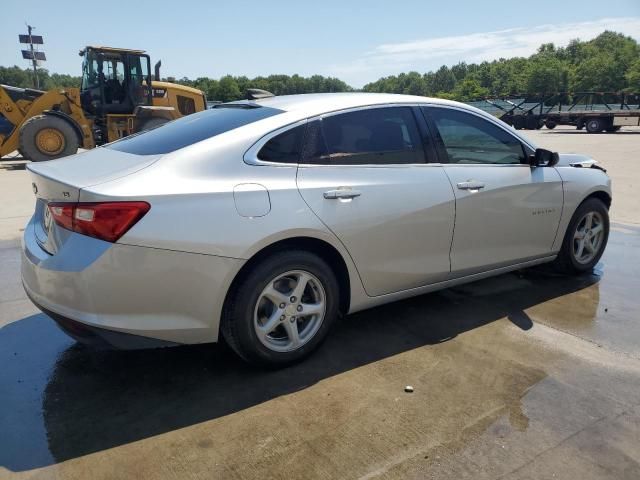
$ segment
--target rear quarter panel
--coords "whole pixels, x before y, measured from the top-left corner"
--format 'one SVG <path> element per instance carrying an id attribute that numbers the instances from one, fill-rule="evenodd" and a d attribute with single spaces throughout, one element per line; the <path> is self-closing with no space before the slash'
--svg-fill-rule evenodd
<path id="1" fill-rule="evenodd" d="M 247 260 L 264 248 L 278 241 L 296 237 L 311 237 L 325 241 L 338 250 L 345 262 L 350 275 L 352 306 L 366 302 L 367 297 L 356 268 L 347 250 L 313 213 L 299 194 L 296 182 L 297 165 L 269 166 L 247 165 L 242 158 L 249 145 L 258 139 L 240 134 L 223 135 L 165 156 L 150 167 L 123 178 L 81 189 L 80 201 L 135 200 L 149 201 L 151 210 L 117 242 L 121 244 L 193 253 Z M 266 188 L 271 208 L 266 215 L 252 217 L 240 215 L 234 200 L 234 187 L 251 184 Z"/>

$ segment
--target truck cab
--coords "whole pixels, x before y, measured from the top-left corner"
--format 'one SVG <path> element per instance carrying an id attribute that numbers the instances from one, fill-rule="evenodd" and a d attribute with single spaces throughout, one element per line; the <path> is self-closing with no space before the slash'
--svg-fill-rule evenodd
<path id="1" fill-rule="evenodd" d="M 151 83 L 150 57 L 140 50 L 116 49 L 105 47 L 87 47 L 79 53 L 83 56 L 82 73 L 81 98 L 83 109 L 90 114 L 99 115 L 132 113 L 137 106 L 148 106 L 152 104 L 151 91 L 148 87 Z"/>

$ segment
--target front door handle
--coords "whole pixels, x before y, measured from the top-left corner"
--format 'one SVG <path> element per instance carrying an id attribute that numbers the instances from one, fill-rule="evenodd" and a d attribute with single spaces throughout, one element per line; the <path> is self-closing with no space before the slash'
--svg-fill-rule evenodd
<path id="1" fill-rule="evenodd" d="M 485 183 L 473 180 L 457 183 L 457 188 L 463 190 L 479 190 L 485 187 Z"/>
<path id="2" fill-rule="evenodd" d="M 326 191 L 323 195 L 325 199 L 352 199 L 360 196 L 362 192 L 348 188 L 340 188 L 338 189 Z"/>

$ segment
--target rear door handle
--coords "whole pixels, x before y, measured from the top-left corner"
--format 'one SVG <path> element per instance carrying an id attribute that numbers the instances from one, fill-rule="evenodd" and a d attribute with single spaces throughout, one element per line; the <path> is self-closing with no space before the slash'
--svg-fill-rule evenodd
<path id="1" fill-rule="evenodd" d="M 463 190 L 479 190 L 485 187 L 485 183 L 477 181 L 471 180 L 469 181 L 457 183 L 457 188 Z"/>
<path id="2" fill-rule="evenodd" d="M 324 192 L 323 195 L 325 199 L 352 199 L 360 196 L 362 192 L 348 188 L 338 188 L 340 189 L 331 190 Z"/>

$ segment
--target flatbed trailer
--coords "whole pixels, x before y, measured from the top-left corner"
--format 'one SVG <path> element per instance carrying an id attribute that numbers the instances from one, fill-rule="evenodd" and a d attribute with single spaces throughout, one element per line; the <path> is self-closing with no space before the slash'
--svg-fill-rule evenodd
<path id="1" fill-rule="evenodd" d="M 579 92 L 577 93 L 558 93 L 544 97 L 533 95 L 525 95 L 497 98 L 488 98 L 471 104 L 491 113 L 507 123 L 517 129 L 539 129 L 545 126 L 551 130 L 558 125 L 573 125 L 579 130 L 585 129 L 589 133 L 612 132 L 618 131 L 622 126 L 640 126 L 640 94 L 596 92 Z"/>

